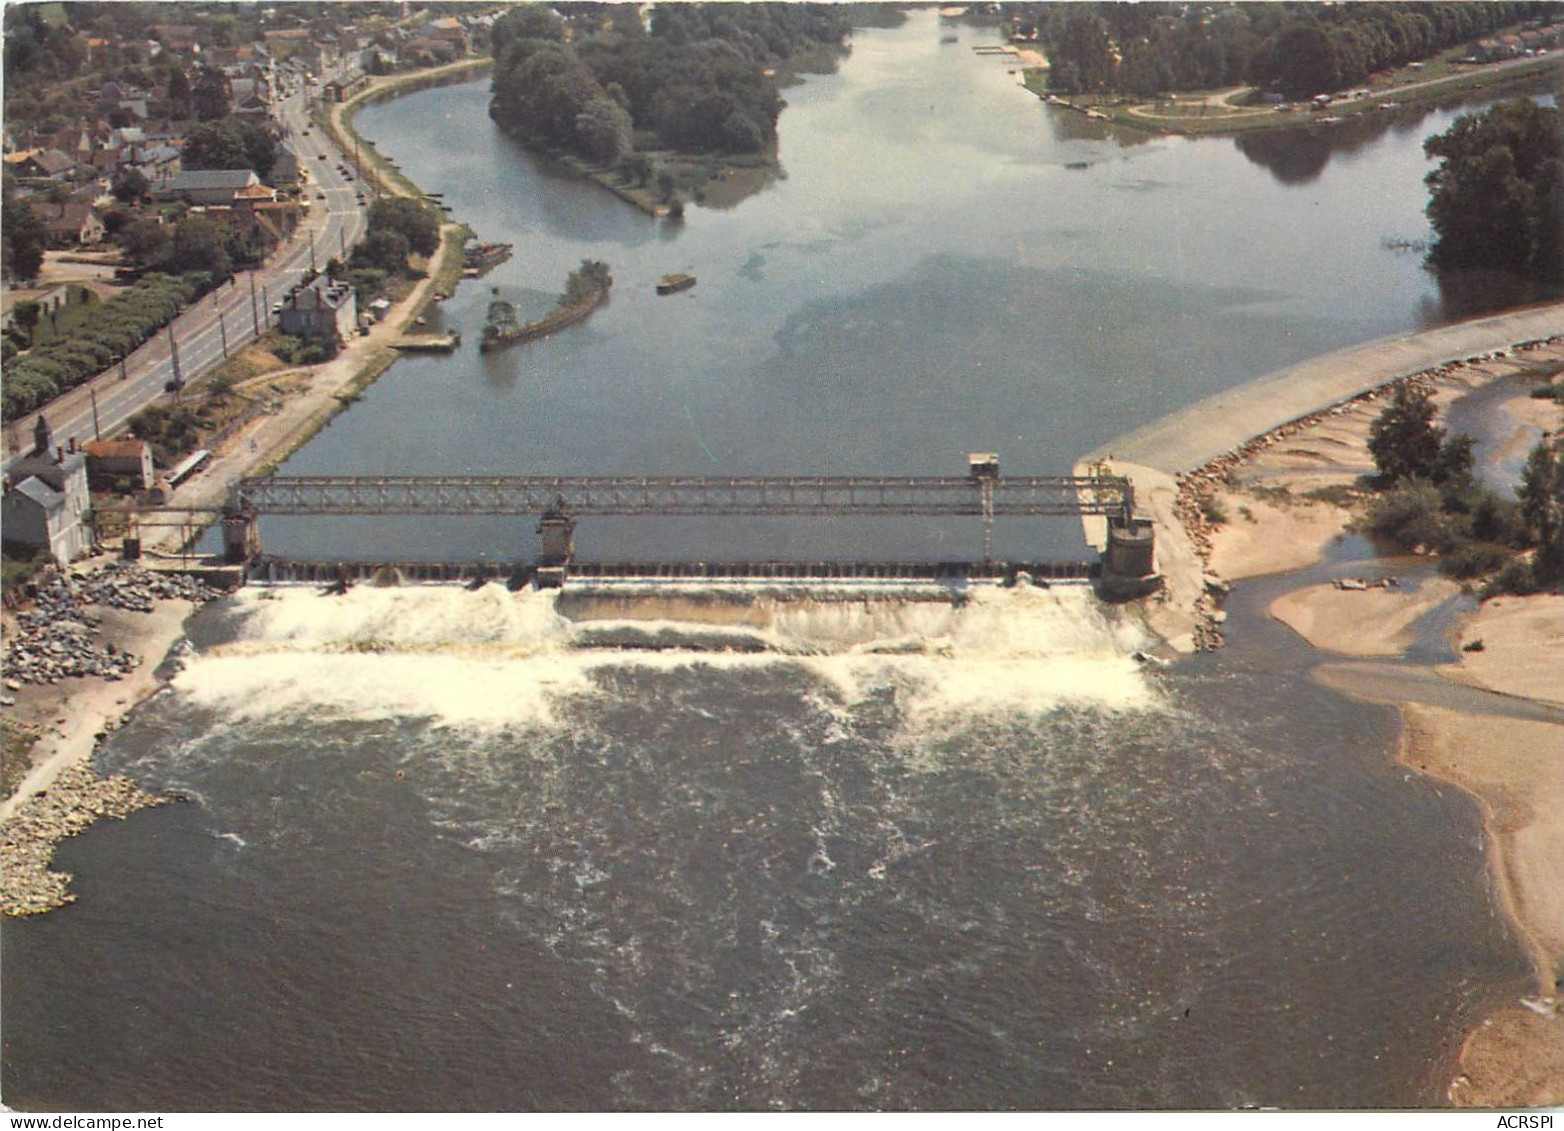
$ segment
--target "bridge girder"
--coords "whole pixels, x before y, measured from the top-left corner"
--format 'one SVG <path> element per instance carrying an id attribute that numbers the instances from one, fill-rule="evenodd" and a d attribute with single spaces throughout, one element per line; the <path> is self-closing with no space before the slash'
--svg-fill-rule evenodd
<path id="1" fill-rule="evenodd" d="M 229 509 L 261 515 L 538 515 L 553 512 L 577 516 L 953 516 L 1010 517 L 1098 515 L 1127 517 L 1133 513 L 1133 489 L 1126 478 L 1114 476 L 998 478 L 984 481 L 968 477 L 699 477 L 602 476 L 558 477 L 518 476 L 478 477 L 432 476 L 281 476 L 242 479 L 233 486 Z"/>

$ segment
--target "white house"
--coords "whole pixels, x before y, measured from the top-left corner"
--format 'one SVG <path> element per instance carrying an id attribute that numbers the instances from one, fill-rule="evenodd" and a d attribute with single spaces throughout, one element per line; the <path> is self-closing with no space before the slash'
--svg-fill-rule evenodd
<path id="1" fill-rule="evenodd" d="M 36 551 L 47 550 L 59 563 L 67 563 L 91 547 L 91 531 L 82 519 L 91 508 L 85 454 L 77 450 L 73 438 L 69 451 L 59 447 L 51 452 L 51 434 L 44 417 L 40 415 L 35 430 L 35 451 L 13 464 L 0 508 L 0 525 L 5 543 Z"/>

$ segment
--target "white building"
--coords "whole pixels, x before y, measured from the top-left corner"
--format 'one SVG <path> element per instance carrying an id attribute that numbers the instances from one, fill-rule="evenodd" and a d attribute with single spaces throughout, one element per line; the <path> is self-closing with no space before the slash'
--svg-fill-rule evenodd
<path id="1" fill-rule="evenodd" d="M 91 530 L 82 520 L 91 508 L 85 454 L 77 450 L 73 438 L 69 451 L 63 448 L 51 449 L 51 433 L 42 414 L 35 429 L 35 449 L 30 455 L 13 463 L 0 511 L 0 524 L 5 542 L 25 549 L 49 552 L 59 563 L 68 563 L 92 546 Z"/>

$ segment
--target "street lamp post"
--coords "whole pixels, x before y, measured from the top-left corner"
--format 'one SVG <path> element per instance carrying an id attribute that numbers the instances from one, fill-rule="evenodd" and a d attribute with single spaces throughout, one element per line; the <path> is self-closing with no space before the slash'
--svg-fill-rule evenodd
<path id="1" fill-rule="evenodd" d="M 222 351 L 223 356 L 225 359 L 229 356 L 224 315 L 223 311 L 219 309 L 218 314 Z"/>
<path id="2" fill-rule="evenodd" d="M 255 335 L 257 339 L 261 336 L 260 322 L 258 310 L 256 304 L 256 292 L 255 271 L 252 270 L 249 276 L 252 317 Z"/>

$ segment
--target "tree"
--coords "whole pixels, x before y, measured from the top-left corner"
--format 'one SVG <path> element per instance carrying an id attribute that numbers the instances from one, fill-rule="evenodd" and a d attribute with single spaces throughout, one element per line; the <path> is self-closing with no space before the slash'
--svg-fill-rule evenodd
<path id="1" fill-rule="evenodd" d="M 119 242 L 125 253 L 132 261 L 143 266 L 150 266 L 160 262 L 167 250 L 170 240 L 170 234 L 167 228 L 156 220 L 149 217 L 136 220 L 126 225 L 118 235 Z"/>
<path id="2" fill-rule="evenodd" d="M 521 40 L 536 40 L 562 42 L 565 35 L 565 22 L 551 7 L 540 3 L 525 3 L 516 6 L 494 23 L 490 35 L 493 54 L 498 58 L 509 44 Z"/>
<path id="3" fill-rule="evenodd" d="M 1471 471 L 1473 456 L 1471 438 L 1464 435 L 1448 438 L 1445 430 L 1432 423 L 1435 413 L 1431 393 L 1410 381 L 1396 386 L 1391 402 L 1371 424 L 1369 446 L 1380 474 L 1389 482 L 1421 478 L 1437 484 L 1461 479 Z"/>
<path id="4" fill-rule="evenodd" d="M 1431 191 L 1427 212 L 1436 236 L 1427 260 L 1438 271 L 1492 269 L 1511 271 L 1547 282 L 1564 279 L 1564 129 L 1559 111 L 1522 98 L 1498 104 L 1485 113 L 1462 116 L 1444 133 L 1425 141 L 1425 154 L 1442 162 L 1425 180 Z"/>
<path id="5" fill-rule="evenodd" d="M 609 265 L 601 261 L 591 260 L 582 260 L 580 266 L 568 276 L 566 289 L 559 298 L 558 303 L 563 308 L 577 305 L 608 289 L 612 283 Z"/>
<path id="6" fill-rule="evenodd" d="M 1044 24 L 1041 38 L 1050 61 L 1057 67 L 1061 61 L 1065 66 L 1064 70 L 1051 76 L 1051 85 L 1072 92 L 1091 92 L 1104 89 L 1112 84 L 1115 72 L 1113 45 L 1107 24 L 1091 5 L 1065 4 L 1052 8 Z"/>
<path id="7" fill-rule="evenodd" d="M 213 220 L 203 215 L 192 214 L 176 224 L 168 246 L 158 265 L 174 273 L 207 273 L 215 280 L 225 279 L 231 272 L 231 260 L 223 229 Z"/>
<path id="8" fill-rule="evenodd" d="M 8 184 L 3 192 L 3 211 L 0 215 L 0 241 L 3 245 L 3 268 L 6 276 L 21 279 L 32 279 L 41 268 L 47 243 L 47 228 L 28 203 L 15 195 Z"/>
<path id="9" fill-rule="evenodd" d="M 1539 581 L 1551 581 L 1564 575 L 1564 463 L 1550 438 L 1546 434 L 1529 455 L 1517 491 L 1522 518 L 1538 550 L 1535 571 Z"/>
<path id="10" fill-rule="evenodd" d="M 1342 80 L 1334 44 L 1325 30 L 1312 21 L 1296 21 L 1283 27 L 1276 37 L 1272 57 L 1277 89 L 1288 98 L 1308 98 L 1315 94 L 1335 91 Z"/>
<path id="11" fill-rule="evenodd" d="M 630 115 L 618 104 L 607 96 L 599 96 L 590 100 L 573 123 L 580 150 L 592 159 L 609 164 L 615 164 L 632 149 L 632 127 Z"/>
<path id="12" fill-rule="evenodd" d="M 209 169 L 253 169 L 263 178 L 269 173 L 276 158 L 276 143 L 265 126 L 244 122 L 230 115 L 216 120 L 203 122 L 190 130 L 182 157 L 183 167 L 194 170 Z"/>
<path id="13" fill-rule="evenodd" d="M 230 114 L 232 98 L 231 84 L 221 70 L 214 67 L 203 67 L 192 91 L 192 107 L 196 116 L 203 121 L 212 121 L 225 117 Z"/>
<path id="14" fill-rule="evenodd" d="M 144 197 L 150 188 L 150 181 L 140 170 L 132 166 L 125 166 L 115 173 L 112 184 L 113 195 L 122 202 L 128 204 L 138 201 Z"/>
<path id="15" fill-rule="evenodd" d="M 190 118 L 193 114 L 193 104 L 192 91 L 187 77 L 182 67 L 175 67 L 170 70 L 167 86 L 167 93 L 170 114 L 173 118 L 181 120 Z"/>
<path id="16" fill-rule="evenodd" d="M 355 246 L 350 256 L 349 265 L 355 269 L 378 269 L 386 272 L 405 273 L 410 249 L 408 239 L 399 231 L 387 228 L 371 228 L 364 238 Z"/>
<path id="17" fill-rule="evenodd" d="M 385 196 L 376 201 L 371 208 L 367 222 L 368 232 L 387 231 L 399 233 L 412 251 L 425 256 L 431 255 L 437 250 L 440 240 L 440 222 L 432 210 L 418 201 L 410 198 Z"/>
<path id="18" fill-rule="evenodd" d="M 31 300 L 24 300 L 17 303 L 13 310 L 13 324 L 21 333 L 26 343 L 31 344 L 33 332 L 41 316 L 42 309 L 38 302 Z"/>

